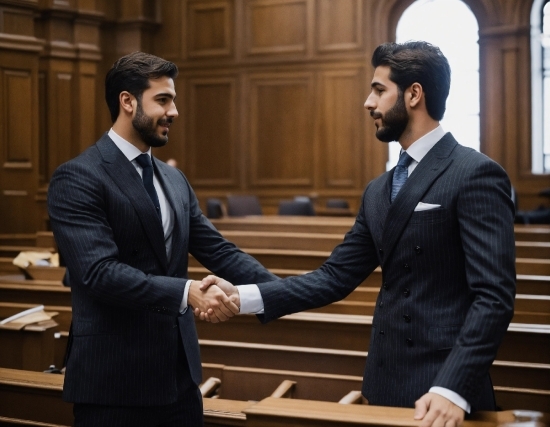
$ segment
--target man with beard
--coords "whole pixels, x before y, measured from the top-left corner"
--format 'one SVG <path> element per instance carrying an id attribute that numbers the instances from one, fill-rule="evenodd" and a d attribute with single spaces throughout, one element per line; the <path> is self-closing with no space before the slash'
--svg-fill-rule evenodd
<path id="1" fill-rule="evenodd" d="M 322 306 L 341 299 L 351 293 L 377 266 L 381 266 L 383 277 L 374 315 L 362 390 L 364 397 L 373 405 L 415 407 L 415 419 L 422 419 L 422 426 L 453 426 L 461 424 L 466 414 L 478 410 L 496 410 L 493 389 L 488 372 L 513 314 L 515 292 L 514 211 L 508 177 L 500 166 L 482 154 L 458 144 L 450 133 L 445 133 L 439 123 L 443 116 L 450 85 L 450 68 L 446 59 L 437 47 L 424 42 L 410 42 L 402 44 L 388 43 L 377 47 L 371 62 L 375 69 L 370 94 L 365 104 L 377 127 L 376 136 L 383 142 L 397 140 L 403 149 L 398 166 L 369 183 L 365 191 L 355 224 L 321 268 L 309 274 L 266 283 L 234 287 L 224 280 L 211 276 L 203 280 L 203 289 L 215 282 L 239 305 L 242 313 L 258 313 L 261 321 L 266 322 L 287 314 Z M 209 314 L 196 309 L 196 314 L 208 320 Z"/>
<path id="2" fill-rule="evenodd" d="M 187 310 L 188 305 L 202 309 L 213 308 L 213 321 L 226 320 L 239 310 L 220 289 L 199 290 L 200 282 L 187 280 L 188 252 L 209 269 L 242 282 L 251 278 L 259 282 L 277 278 L 257 262 L 222 237 L 200 211 L 197 199 L 183 173 L 151 156 L 151 147 L 161 147 L 167 143 L 171 123 L 177 116 L 174 82 L 178 70 L 174 64 L 152 55 L 138 52 L 119 58 L 107 74 L 105 84 L 106 99 L 114 126 L 99 141 L 74 159 L 60 166 L 51 179 L 48 195 L 49 214 L 54 235 L 70 276 L 73 316 L 66 358 L 66 372 L 63 394 L 64 399 L 74 403 L 75 426 L 201 426 L 203 422 L 202 401 L 198 386 L 201 380 L 201 367 L 198 343 L 192 310 Z"/>

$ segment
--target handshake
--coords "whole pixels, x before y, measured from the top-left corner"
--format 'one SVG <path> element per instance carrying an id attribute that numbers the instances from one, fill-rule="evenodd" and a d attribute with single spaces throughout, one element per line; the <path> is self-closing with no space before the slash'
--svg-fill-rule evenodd
<path id="1" fill-rule="evenodd" d="M 239 313 L 240 309 L 240 295 L 237 287 L 225 280 L 213 275 L 209 275 L 200 281 L 192 281 L 190 286 L 188 296 L 188 305 L 192 307 L 196 316 L 203 320 L 214 323 L 225 321 Z"/>

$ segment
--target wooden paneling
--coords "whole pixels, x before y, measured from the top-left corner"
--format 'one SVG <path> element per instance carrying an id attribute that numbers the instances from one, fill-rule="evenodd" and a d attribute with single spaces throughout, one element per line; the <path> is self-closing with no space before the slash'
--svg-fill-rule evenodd
<path id="1" fill-rule="evenodd" d="M 207 2 L 205 1 L 188 1 L 187 23 L 186 30 L 187 30 L 188 52 L 189 57 L 227 56 L 232 53 L 233 39 L 232 22 L 232 2 L 226 1 Z"/>
<path id="2" fill-rule="evenodd" d="M 29 71 L 16 71 L 7 69 L 3 71 L 3 106 L 2 104 L 3 137 L 6 151 L 4 167 L 17 168 L 27 168 L 31 167 L 32 145 L 32 129 L 29 125 L 28 116 L 24 113 L 32 110 L 32 90 L 31 75 Z"/>
<path id="3" fill-rule="evenodd" d="M 307 38 L 308 32 L 308 0 L 248 0 L 245 7 L 246 51 L 249 55 L 259 54 L 306 53 L 308 42 Z"/>
<path id="4" fill-rule="evenodd" d="M 282 73 L 278 74 L 252 75 L 249 81 L 250 88 L 249 109 L 251 168 L 251 186 L 311 186 L 313 182 L 313 121 L 312 108 L 314 100 L 313 95 L 313 77 L 311 73 Z"/>
<path id="5" fill-rule="evenodd" d="M 196 187 L 209 186 L 230 187 L 238 184 L 236 150 L 236 113 L 237 109 L 236 100 L 237 83 L 235 77 L 212 77 L 214 78 L 190 79 L 189 83 L 187 141 L 186 166 L 185 170 Z"/>
<path id="6" fill-rule="evenodd" d="M 362 41 L 364 36 L 363 29 L 363 2 L 360 0 L 320 0 L 316 2 L 317 14 L 317 50 L 320 52 L 360 49 L 363 45 Z"/>
<path id="7" fill-rule="evenodd" d="M 360 70 L 327 71 L 322 74 L 322 89 L 323 97 L 321 104 L 323 110 L 320 140 L 323 145 L 323 161 L 321 169 L 324 180 L 324 185 L 328 188 L 355 188 L 361 185 L 359 178 L 359 172 L 361 168 L 361 137 L 358 126 L 362 112 L 360 108 L 361 102 L 358 95 L 363 87 L 361 83 L 362 74 Z"/>

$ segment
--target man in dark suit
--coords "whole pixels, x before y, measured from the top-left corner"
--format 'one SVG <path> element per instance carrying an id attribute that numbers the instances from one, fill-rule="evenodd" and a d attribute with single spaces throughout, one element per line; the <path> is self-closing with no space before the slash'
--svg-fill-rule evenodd
<path id="1" fill-rule="evenodd" d="M 450 83 L 450 68 L 446 59 L 437 47 L 424 42 L 411 42 L 403 44 L 390 43 L 379 46 L 373 54 L 374 77 L 365 107 L 375 121 L 377 138 L 385 142 L 398 140 L 403 152 L 397 167 L 375 179 L 366 188 L 355 224 L 319 270 L 302 276 L 235 288 L 220 279 L 209 277 L 203 281 L 203 288 L 214 282 L 223 288 L 244 312 L 262 313 L 259 318 L 265 322 L 287 314 L 325 305 L 346 297 L 380 264 L 384 280 L 377 300 L 362 391 L 365 398 L 373 405 L 416 407 L 415 418 L 422 419 L 422 426 L 452 426 L 462 423 L 465 412 L 496 409 L 491 381 L 488 372 L 513 314 L 515 291 L 515 258 L 513 226 L 514 215 L 509 178 L 500 166 L 482 154 L 458 144 L 450 133 L 445 133 L 439 123 L 444 114 Z"/>
<path id="2" fill-rule="evenodd" d="M 120 58 L 106 76 L 106 99 L 113 122 L 112 129 L 95 144 L 74 159 L 60 166 L 51 179 L 48 195 L 49 216 L 56 241 L 69 273 L 72 294 L 73 318 L 67 358 L 63 397 L 74 404 L 75 426 L 199 426 L 203 424 L 202 401 L 198 386 L 201 380 L 201 367 L 198 343 L 192 310 L 187 310 L 188 305 L 205 310 L 213 307 L 215 321 L 224 320 L 239 311 L 219 288 L 206 293 L 198 289 L 201 282 L 187 280 L 188 252 L 209 269 L 238 282 L 253 279 L 259 282 L 277 278 L 221 236 L 201 212 L 196 196 L 182 172 L 151 156 L 151 147 L 160 147 L 166 144 L 171 123 L 177 116 L 174 82 L 178 70 L 174 64 L 152 55 L 137 52 Z"/>

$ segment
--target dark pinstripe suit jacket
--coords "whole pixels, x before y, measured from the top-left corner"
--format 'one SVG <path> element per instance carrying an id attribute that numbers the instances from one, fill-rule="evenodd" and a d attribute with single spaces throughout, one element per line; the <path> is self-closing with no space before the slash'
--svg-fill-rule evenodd
<path id="1" fill-rule="evenodd" d="M 493 394 L 488 372 L 502 338 L 512 317 L 515 292 L 515 252 L 513 228 L 513 208 L 509 181 L 503 169 L 484 155 L 462 146 L 448 133 L 434 146 L 417 166 L 391 205 L 390 198 L 393 171 L 384 174 L 370 183 L 366 189 L 355 224 L 324 265 L 314 273 L 258 285 L 266 308 L 261 320 L 268 321 L 286 314 L 324 305 L 345 297 L 378 266 L 382 266 L 383 282 L 376 305 L 362 392 L 371 404 L 409 407 L 432 386 L 445 387 L 461 395 L 476 409 L 494 409 Z M 441 209 L 414 212 L 416 205 L 420 202 L 439 204 Z"/>
<path id="2" fill-rule="evenodd" d="M 264 281 L 276 278 L 252 258 L 224 239 L 201 213 L 196 197 L 184 175 L 178 170 L 154 158 L 157 176 L 175 213 L 171 260 L 167 259 L 162 226 L 138 173 L 106 133 L 96 144 L 74 159 L 60 166 L 51 179 L 48 196 L 49 213 L 55 238 L 70 274 L 73 307 L 72 344 L 68 358 L 63 399 L 74 402 L 114 405 L 159 405 L 171 403 L 177 399 L 176 373 L 178 340 L 182 339 L 192 381 L 200 383 L 201 370 L 199 350 L 192 310 L 180 317 L 179 310 L 187 275 L 188 251 L 210 270 L 237 282 Z"/>

